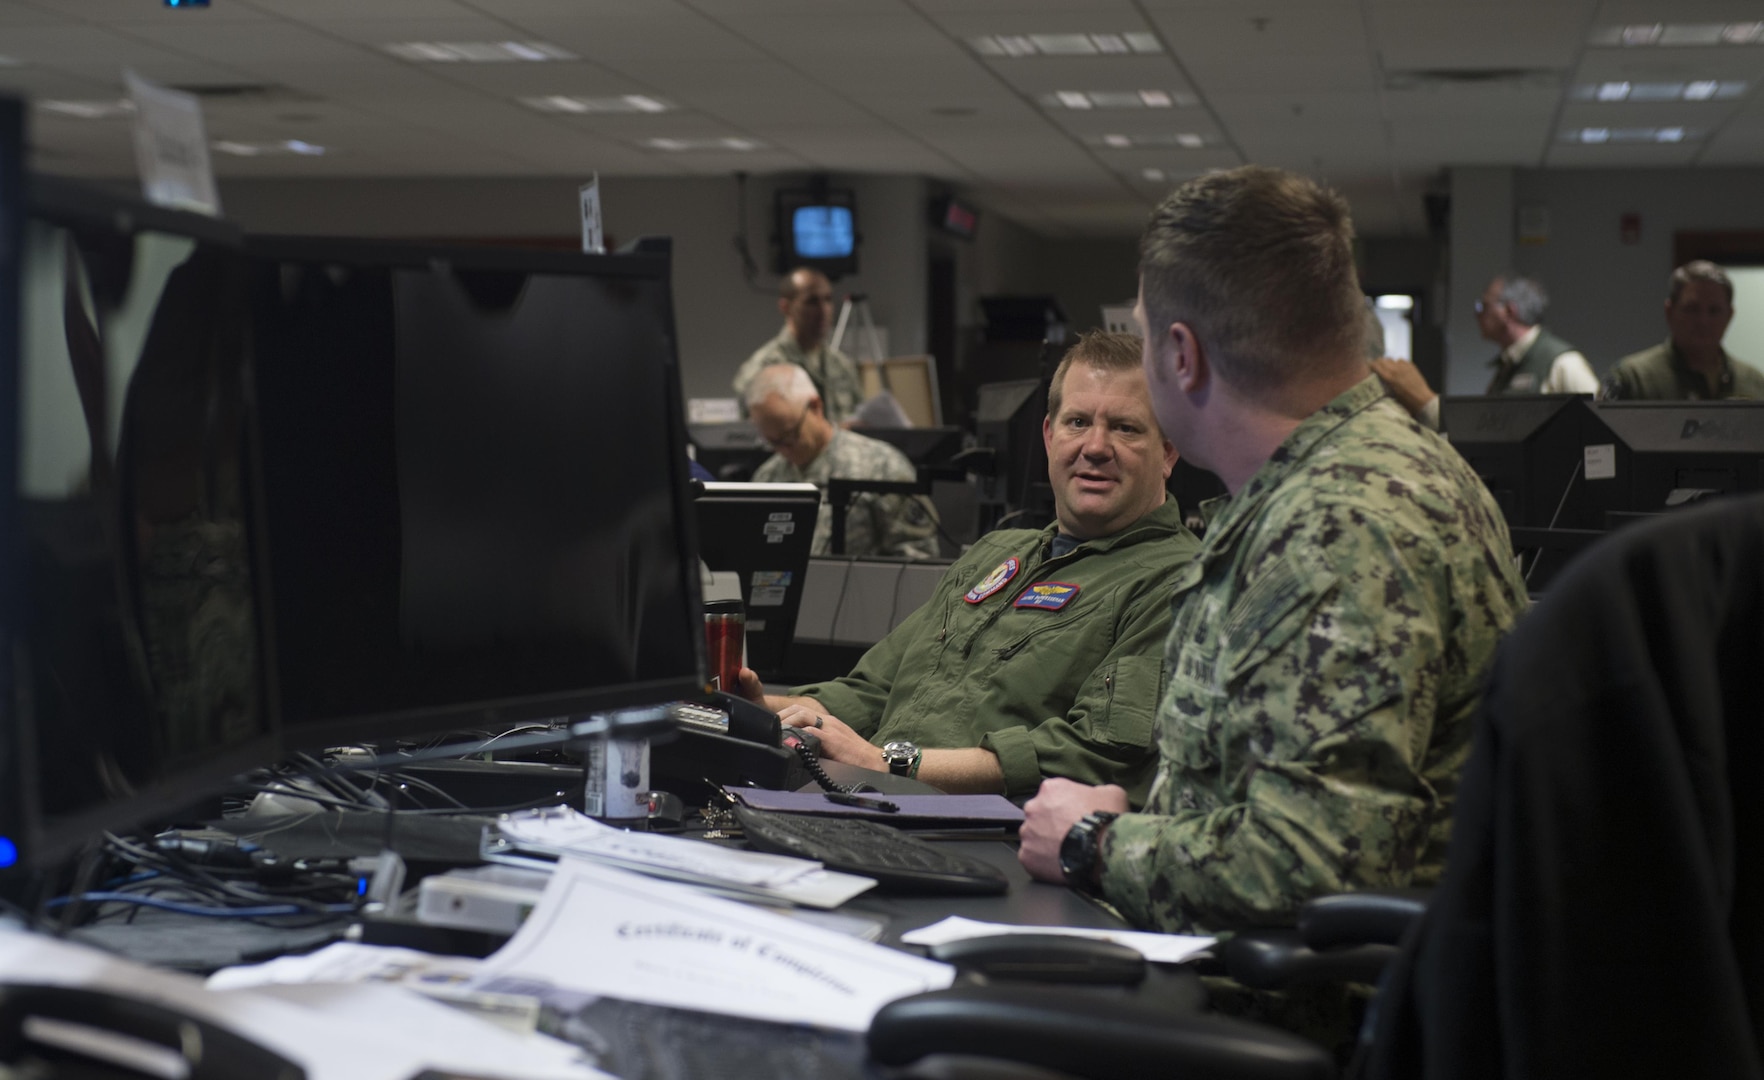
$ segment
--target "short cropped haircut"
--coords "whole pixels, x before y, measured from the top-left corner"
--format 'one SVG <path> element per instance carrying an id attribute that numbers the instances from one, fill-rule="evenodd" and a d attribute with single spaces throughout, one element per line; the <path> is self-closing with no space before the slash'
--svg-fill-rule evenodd
<path id="1" fill-rule="evenodd" d="M 1248 166 L 1204 175 L 1177 188 L 1156 208 L 1141 242 L 1140 269 L 1150 332 L 1161 339 L 1175 322 L 1188 323 L 1208 351 L 1210 362 L 1223 380 L 1251 395 L 1279 388 L 1317 361 L 1340 363 L 1338 357 L 1361 356 L 1364 314 L 1352 253 L 1353 228 L 1347 205 L 1337 194 L 1302 176 L 1269 167 Z"/>
<path id="2" fill-rule="evenodd" d="M 1048 393 L 1048 417 L 1057 419 L 1062 402 L 1064 381 L 1069 370 L 1075 362 L 1083 362 L 1095 370 L 1115 372 L 1137 369 L 1142 365 L 1142 339 L 1135 335 L 1094 330 L 1085 333 L 1067 350 L 1053 374 Z"/>
<path id="3" fill-rule="evenodd" d="M 1728 303 L 1732 303 L 1734 291 L 1730 278 L 1720 266 L 1707 260 L 1695 260 L 1676 268 L 1670 275 L 1668 301 L 1675 304 L 1686 285 L 1694 281 L 1708 282 L 1719 286 L 1724 290 Z"/>
<path id="4" fill-rule="evenodd" d="M 1540 323 L 1549 302 L 1548 293 L 1540 283 L 1534 279 L 1505 273 L 1499 278 L 1502 284 L 1497 294 L 1498 301 L 1508 307 L 1517 321 L 1526 326 L 1535 326 Z"/>
<path id="5" fill-rule="evenodd" d="M 818 392 L 807 370 L 794 363 L 782 362 L 767 365 L 758 372 L 748 386 L 744 400 L 750 410 L 774 394 L 780 396 L 789 404 L 805 408 L 811 400 L 818 397 Z"/>
<path id="6" fill-rule="evenodd" d="M 799 266 L 792 269 L 781 278 L 779 285 L 779 298 L 785 301 L 790 301 L 796 298 L 798 290 L 795 283 L 797 275 L 804 273 L 825 278 L 824 274 L 820 271 L 808 266 Z"/>

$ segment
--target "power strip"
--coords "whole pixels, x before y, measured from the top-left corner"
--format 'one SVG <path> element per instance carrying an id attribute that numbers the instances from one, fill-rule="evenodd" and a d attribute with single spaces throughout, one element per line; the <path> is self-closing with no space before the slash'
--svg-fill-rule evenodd
<path id="1" fill-rule="evenodd" d="M 513 935 L 537 904 L 550 878 L 549 872 L 508 866 L 485 865 L 454 870 L 424 878 L 419 884 L 416 920 L 424 924 Z"/>

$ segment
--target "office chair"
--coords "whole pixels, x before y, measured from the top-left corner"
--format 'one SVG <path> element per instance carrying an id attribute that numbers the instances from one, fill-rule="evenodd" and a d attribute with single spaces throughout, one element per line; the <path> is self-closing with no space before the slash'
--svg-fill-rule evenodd
<path id="1" fill-rule="evenodd" d="M 1676 513 L 1616 534 L 1578 560 L 1500 647 L 1460 791 L 1446 876 L 1432 896 L 1323 898 L 1307 906 L 1307 927 L 1293 935 L 1247 934 L 1224 949 L 1227 971 L 1242 981 L 1338 977 L 1359 981 L 1389 962 L 1352 1074 L 1366 1079 L 1680 1075 L 1763 1077 L 1757 1039 L 1764 1017 L 1764 860 L 1741 856 L 1764 852 L 1764 786 L 1747 773 L 1764 763 L 1764 498 L 1752 497 Z M 1014 988 L 985 1000 L 909 998 L 885 1008 L 871 1028 L 871 1053 L 883 1063 L 907 1060 L 908 1051 L 981 1051 L 1052 1066 L 1075 1076 L 1326 1077 L 1336 1074 L 1327 1054 L 1286 1033 L 1209 1014 L 1126 1009 L 1064 993 Z"/>

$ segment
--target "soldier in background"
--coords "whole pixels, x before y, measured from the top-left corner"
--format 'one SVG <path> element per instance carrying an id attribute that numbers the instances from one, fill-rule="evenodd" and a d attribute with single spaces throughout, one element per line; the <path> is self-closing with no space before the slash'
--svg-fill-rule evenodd
<path id="1" fill-rule="evenodd" d="M 1673 270 L 1664 309 L 1670 337 L 1664 343 L 1623 358 L 1607 375 L 1599 396 L 1606 400 L 1691 400 L 1737 398 L 1764 399 L 1764 373 L 1727 355 L 1722 343 L 1733 316 L 1733 287 L 1726 273 L 1715 263 L 1697 260 Z"/>
<path id="2" fill-rule="evenodd" d="M 1536 280 L 1509 274 L 1493 278 L 1474 305 L 1476 318 L 1482 337 L 1501 348 L 1490 364 L 1493 369 L 1485 394 L 1593 394 L 1600 383 L 1583 353 L 1539 324 L 1548 303 L 1547 293 Z M 1385 382 L 1390 393 L 1420 421 L 1433 430 L 1439 430 L 1439 398 L 1414 365 L 1386 358 L 1372 360 L 1373 371 Z"/>
<path id="3" fill-rule="evenodd" d="M 863 400 L 862 383 L 854 361 L 826 342 L 834 318 L 833 291 L 827 276 L 816 270 L 799 267 L 781 280 L 778 307 L 786 322 L 777 337 L 758 348 L 738 369 L 732 384 L 745 409 L 751 382 L 764 367 L 780 363 L 791 363 L 805 370 L 822 401 L 825 417 L 836 424 L 846 423 Z"/>
<path id="4" fill-rule="evenodd" d="M 804 368 L 786 362 L 763 367 L 749 383 L 745 400 L 756 428 L 775 453 L 754 472 L 755 483 L 811 482 L 822 490 L 822 508 L 817 517 L 811 554 L 830 554 L 833 512 L 827 498 L 829 479 L 913 481 L 917 474 L 905 455 L 889 444 L 835 426 L 826 415 L 824 402 Z M 845 555 L 858 556 L 878 555 L 928 559 L 937 557 L 935 512 L 924 497 L 863 493 L 855 496 L 846 511 Z"/>
<path id="5" fill-rule="evenodd" d="M 1351 224 L 1344 201 L 1308 180 L 1276 169 L 1249 167 L 1204 176 L 1179 188 L 1159 206 L 1142 241 L 1139 319 L 1148 329 L 1143 358 L 1159 423 L 1185 458 L 1221 477 L 1232 496 L 1210 510 L 1201 553 L 1176 584 L 1172 626 L 1165 653 L 1167 683 L 1157 717 L 1161 761 L 1143 812 L 1132 813 L 1123 790 L 1049 779 L 1027 807 L 1019 858 L 1034 876 L 1099 894 L 1137 926 L 1181 933 L 1292 923 L 1303 900 L 1344 890 L 1429 884 L 1443 869 L 1458 774 L 1467 758 L 1482 679 L 1498 643 L 1527 603 L 1502 516 L 1479 479 L 1442 438 L 1416 425 L 1366 369 L 1363 304 L 1353 264 Z"/>

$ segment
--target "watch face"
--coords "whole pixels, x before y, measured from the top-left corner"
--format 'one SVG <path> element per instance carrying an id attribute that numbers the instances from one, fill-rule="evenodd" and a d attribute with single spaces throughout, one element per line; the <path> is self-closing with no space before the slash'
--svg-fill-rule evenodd
<path id="1" fill-rule="evenodd" d="M 891 762 L 898 761 L 909 761 L 918 752 L 915 744 L 904 741 L 894 741 L 884 745 L 882 752 L 884 759 Z"/>

